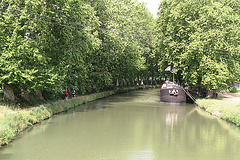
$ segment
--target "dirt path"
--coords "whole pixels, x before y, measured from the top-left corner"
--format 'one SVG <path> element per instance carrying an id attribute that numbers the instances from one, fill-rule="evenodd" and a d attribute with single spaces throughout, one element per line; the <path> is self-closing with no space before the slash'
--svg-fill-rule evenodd
<path id="1" fill-rule="evenodd" d="M 229 100 L 240 101 L 240 93 L 218 93 L 218 96 L 221 97 L 229 98 Z"/>

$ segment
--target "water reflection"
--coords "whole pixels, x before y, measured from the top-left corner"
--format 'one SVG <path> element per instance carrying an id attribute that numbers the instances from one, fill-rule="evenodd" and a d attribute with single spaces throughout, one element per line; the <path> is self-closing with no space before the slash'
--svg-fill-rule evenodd
<path id="1" fill-rule="evenodd" d="M 74 110 L 76 112 L 85 112 L 101 109 L 105 109 L 111 107 L 107 105 L 104 105 L 102 101 L 96 101 L 89 103 L 85 104 L 73 109 L 72 111 L 71 109 L 70 112 L 72 112 Z"/>
<path id="2" fill-rule="evenodd" d="M 129 155 L 127 159 L 132 160 L 152 160 L 156 159 L 156 155 L 155 155 L 153 150 L 151 149 L 153 148 L 147 148 L 149 149 L 135 151 L 131 154 Z"/>
<path id="3" fill-rule="evenodd" d="M 165 118 L 166 125 L 167 127 L 171 127 L 171 133 L 173 132 L 174 126 L 178 125 L 178 123 L 180 123 L 185 119 L 196 111 L 196 108 L 194 107 L 191 108 L 186 106 L 189 104 L 168 104 L 167 107 L 165 103 L 164 105 L 166 106 L 160 107 L 160 114 L 162 115 L 161 117 Z"/>
<path id="4" fill-rule="evenodd" d="M 163 114 L 163 117 L 167 117 L 165 118 L 166 120 L 166 124 L 167 126 L 171 126 L 176 125 L 178 121 L 182 121 L 185 117 L 186 111 L 186 106 L 174 105 L 171 106 L 161 107 L 161 114 Z"/>

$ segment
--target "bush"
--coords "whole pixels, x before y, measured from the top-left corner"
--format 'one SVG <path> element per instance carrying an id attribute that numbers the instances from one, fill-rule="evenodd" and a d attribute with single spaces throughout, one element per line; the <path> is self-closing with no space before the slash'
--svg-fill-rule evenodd
<path id="1" fill-rule="evenodd" d="M 238 88 L 235 86 L 231 87 L 230 87 L 229 91 L 232 93 L 237 93 L 238 92 Z"/>

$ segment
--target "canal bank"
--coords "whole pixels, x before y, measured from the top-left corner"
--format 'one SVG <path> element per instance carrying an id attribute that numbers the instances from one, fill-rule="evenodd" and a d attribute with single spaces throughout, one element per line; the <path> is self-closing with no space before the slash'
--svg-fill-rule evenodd
<path id="1" fill-rule="evenodd" d="M 13 140 L 20 133 L 24 130 L 34 125 L 39 123 L 44 120 L 49 118 L 56 114 L 63 112 L 80 105 L 97 99 L 107 97 L 115 94 L 127 92 L 140 89 L 159 87 L 160 86 L 138 86 L 134 87 L 119 88 L 115 90 L 92 94 L 91 95 L 81 96 L 72 99 L 66 100 L 68 101 L 63 100 L 30 108 L 26 109 L 11 109 L 5 106 L 0 106 L 0 147 L 7 144 Z M 240 97 L 228 97 L 226 98 L 221 96 L 220 98 L 216 99 L 198 99 L 197 102 L 200 108 L 204 109 L 204 110 L 212 115 L 228 121 L 232 123 L 236 124 L 236 126 L 240 126 Z"/>
<path id="2" fill-rule="evenodd" d="M 239 127 L 240 125 L 240 93 L 233 94 L 227 93 L 224 94 L 220 93 L 219 94 L 219 98 L 215 99 L 210 98 L 198 99 L 197 102 L 198 106 L 203 109 L 207 112 L 213 116 L 220 118 L 234 124 Z"/>
<path id="3" fill-rule="evenodd" d="M 154 86 L 150 85 L 148 86 L 139 86 L 120 88 L 116 88 L 115 90 L 102 92 L 83 96 L 76 97 L 68 100 L 59 100 L 59 101 L 41 105 L 36 107 L 32 107 L 25 109 L 12 109 L 9 107 L 0 105 L 0 147 L 8 144 L 20 133 L 24 130 L 34 125 L 39 123 L 44 120 L 48 119 L 54 115 L 63 112 L 80 105 L 98 99 L 110 96 L 115 94 L 128 92 L 131 91 L 140 89 L 151 88 L 160 87 L 157 85 Z"/>
<path id="4" fill-rule="evenodd" d="M 41 125 L 36 125 L 23 132 L 10 145 L 3 147 L 0 151 L 0 159 L 9 160 L 24 160 L 28 159 L 41 160 L 51 160 L 55 159 L 62 160 L 68 159 L 101 160 L 111 159 L 126 160 L 177 160 L 190 160 L 194 157 L 195 160 L 209 159 L 214 160 L 225 160 L 227 159 L 236 160 L 240 159 L 239 149 L 240 145 L 240 132 L 239 128 L 224 121 L 209 115 L 203 110 L 197 107 L 193 104 L 177 104 L 161 103 L 159 97 L 160 91 L 158 87 L 157 89 L 148 89 L 138 90 L 126 93 L 114 95 L 87 103 L 71 109 L 66 112 L 56 115 L 49 119 L 42 122 Z"/>

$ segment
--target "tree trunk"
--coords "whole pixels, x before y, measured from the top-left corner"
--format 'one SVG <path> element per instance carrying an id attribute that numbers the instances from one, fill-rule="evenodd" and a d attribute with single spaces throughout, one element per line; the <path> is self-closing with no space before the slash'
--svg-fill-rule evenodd
<path id="1" fill-rule="evenodd" d="M 29 102 L 30 100 L 29 95 L 26 90 L 22 89 L 21 88 L 21 93 L 23 96 L 25 100 Z"/>
<path id="2" fill-rule="evenodd" d="M 4 89 L 4 98 L 10 99 L 10 100 L 14 101 L 15 99 L 14 91 L 13 90 L 12 86 L 5 86 Z"/>
<path id="3" fill-rule="evenodd" d="M 149 85 L 149 76 L 147 76 L 147 85 Z"/>
<path id="4" fill-rule="evenodd" d="M 117 78 L 116 85 L 118 88 L 119 84 L 118 79 Z"/>
<path id="5" fill-rule="evenodd" d="M 161 86 L 162 82 L 162 76 L 159 76 L 159 83 Z"/>
<path id="6" fill-rule="evenodd" d="M 124 80 L 124 86 L 127 86 L 126 75 L 125 73 L 124 77 L 123 82 Z"/>
<path id="7" fill-rule="evenodd" d="M 40 100 L 44 100 L 44 96 L 43 98 L 42 93 L 41 91 L 36 91 L 36 95 Z"/>
<path id="8" fill-rule="evenodd" d="M 218 94 L 217 94 L 216 90 L 211 90 L 209 91 L 208 92 L 208 96 L 206 97 L 214 98 L 218 98 Z"/>
<path id="9" fill-rule="evenodd" d="M 157 85 L 157 81 L 156 76 L 154 77 L 155 85 Z"/>
<path id="10" fill-rule="evenodd" d="M 143 78 L 142 76 L 141 81 L 141 85 L 144 85 Z"/>
<path id="11" fill-rule="evenodd" d="M 130 76 L 130 80 L 132 81 L 132 86 L 135 86 L 135 78 L 133 73 L 132 78 Z"/>
<path id="12" fill-rule="evenodd" d="M 152 71 L 152 76 L 151 81 L 151 85 L 153 85 L 154 75 L 153 69 Z"/>
<path id="13" fill-rule="evenodd" d="M 137 87 L 139 84 L 139 76 L 137 76 Z"/>

